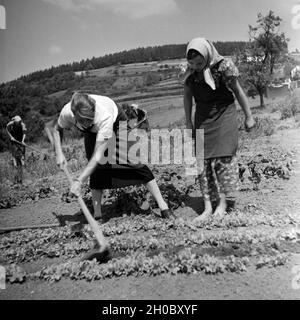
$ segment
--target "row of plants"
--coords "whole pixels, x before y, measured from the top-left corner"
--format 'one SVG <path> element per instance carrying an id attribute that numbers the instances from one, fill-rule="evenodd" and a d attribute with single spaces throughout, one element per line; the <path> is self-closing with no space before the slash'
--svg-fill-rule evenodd
<path id="1" fill-rule="evenodd" d="M 127 276 L 141 276 L 146 275 L 151 276 L 155 276 L 166 273 L 174 275 L 182 273 L 189 274 L 195 274 L 202 272 L 209 274 L 214 274 L 228 272 L 245 272 L 251 264 L 250 260 L 246 257 L 240 258 L 233 256 L 234 255 L 224 258 L 220 258 L 208 255 L 198 256 L 190 248 L 186 248 L 176 254 L 171 258 L 162 253 L 153 257 L 147 257 L 145 253 L 138 252 L 120 259 L 114 259 L 104 264 L 98 264 L 96 260 L 76 262 L 71 261 L 42 268 L 41 270 L 33 273 L 27 273 L 20 266 L 13 264 L 7 267 L 7 272 L 6 279 L 11 283 L 22 283 L 28 280 L 34 280 L 39 279 L 53 282 L 57 282 L 63 278 L 67 278 L 73 280 L 83 280 L 90 281 L 99 280 L 107 278 Z M 258 269 L 266 266 L 275 267 L 285 264 L 289 255 L 277 253 L 272 256 L 263 256 L 257 261 L 253 263 Z"/>
<path id="2" fill-rule="evenodd" d="M 107 237 L 113 251 L 125 253 L 142 250 L 146 252 L 156 250 L 168 250 L 171 248 L 177 248 L 181 246 L 222 246 L 230 244 L 239 245 L 257 245 L 261 243 L 270 243 L 277 247 L 276 241 L 295 240 L 288 231 L 292 228 L 287 224 L 285 227 L 268 229 L 268 233 L 266 233 L 266 228 L 247 229 L 241 228 L 230 230 L 225 230 L 213 231 L 194 228 L 184 224 L 182 225 L 178 224 L 173 226 L 161 226 L 157 228 L 152 224 L 153 229 L 148 229 L 145 233 L 145 229 L 136 229 L 126 233 L 115 234 L 108 236 L 107 229 L 104 229 L 104 233 Z M 33 230 L 25 230 L 22 232 L 15 232 L 7 236 L 0 237 L 0 247 L 3 259 L 10 263 L 19 263 L 32 261 L 44 257 L 52 258 L 65 256 L 72 258 L 77 256 L 87 251 L 93 247 L 95 239 L 91 236 L 89 232 L 84 230 L 73 232 L 69 228 L 65 227 L 60 230 L 61 228 L 52 229 L 36 232 Z"/>

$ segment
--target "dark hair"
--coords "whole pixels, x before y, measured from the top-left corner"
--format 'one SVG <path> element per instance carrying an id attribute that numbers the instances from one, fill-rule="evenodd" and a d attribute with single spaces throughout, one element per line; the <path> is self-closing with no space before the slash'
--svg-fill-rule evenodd
<path id="1" fill-rule="evenodd" d="M 187 53 L 187 60 L 189 60 L 193 59 L 198 56 L 201 55 L 197 50 L 193 49 L 189 49 Z"/>

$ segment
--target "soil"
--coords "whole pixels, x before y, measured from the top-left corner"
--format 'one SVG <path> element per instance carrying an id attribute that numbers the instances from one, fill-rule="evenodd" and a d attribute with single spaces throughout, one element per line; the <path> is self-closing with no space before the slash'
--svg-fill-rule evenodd
<path id="1" fill-rule="evenodd" d="M 225 272 L 211 275 L 203 273 L 191 274 L 166 274 L 155 276 L 123 277 L 107 279 L 89 282 L 82 280 L 75 281 L 63 278 L 58 282 L 52 283 L 41 280 L 32 280 L 19 284 L 6 283 L 6 289 L 0 291 L 0 300 L 15 299 L 25 300 L 30 299 L 72 299 L 129 299 L 145 300 L 150 299 L 184 299 L 300 299 L 300 289 L 293 289 L 292 283 L 296 276 L 293 271 L 296 266 L 300 266 L 300 254 L 299 243 L 293 245 L 282 243 L 282 248 L 290 253 L 287 263 L 281 266 L 259 268 L 249 267 L 246 272 L 238 273 Z M 276 146 L 280 145 L 296 151 L 293 172 L 289 180 L 278 179 L 264 184 L 265 187 L 258 190 L 240 190 L 237 207 L 242 210 L 250 205 L 255 206 L 274 215 L 283 213 L 300 222 L 300 128 L 281 129 L 271 136 L 262 138 L 257 140 L 257 149 L 262 143 Z M 66 203 L 61 201 L 60 196 L 54 196 L 50 198 L 41 199 L 34 203 L 28 203 L 9 209 L 0 210 L 0 227 L 8 227 L 24 225 L 34 225 L 50 223 L 58 223 L 57 215 L 62 215 L 70 224 L 80 220 L 77 215 L 79 210 L 77 202 Z M 189 198 L 184 208 L 179 207 L 174 213 L 186 220 L 196 217 L 201 211 L 201 203 L 198 191 L 194 191 Z M 33 272 L 45 266 L 64 261 L 63 258 L 42 258 L 36 261 L 25 263 L 21 266 L 28 272 Z M 247 248 L 234 248 L 230 247 L 202 249 L 204 253 L 215 254 L 219 250 L 218 255 L 229 255 L 233 249 L 237 249 L 237 256 L 247 255 Z"/>

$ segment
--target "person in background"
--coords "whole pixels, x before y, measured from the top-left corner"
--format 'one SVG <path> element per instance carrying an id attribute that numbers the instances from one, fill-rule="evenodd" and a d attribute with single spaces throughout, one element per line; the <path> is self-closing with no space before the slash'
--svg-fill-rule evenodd
<path id="1" fill-rule="evenodd" d="M 211 216 L 222 218 L 229 206 L 233 207 L 235 202 L 238 177 L 238 166 L 236 158 L 236 153 L 238 146 L 238 131 L 237 114 L 235 102 L 236 98 L 245 115 L 245 127 L 249 131 L 255 124 L 246 96 L 238 80 L 239 72 L 231 59 L 225 58 L 219 54 L 211 42 L 203 38 L 195 38 L 189 42 L 186 52 L 187 67 L 181 75 L 184 86 L 184 105 L 187 129 L 204 129 L 204 159 L 203 170 L 198 177 L 205 204 L 204 212 L 193 221 L 197 222 L 205 220 Z M 192 122 L 192 114 L 193 98 L 196 104 L 194 120 Z"/>
<path id="2" fill-rule="evenodd" d="M 25 125 L 20 116 L 16 115 L 6 126 L 6 130 L 10 138 L 11 142 L 11 152 L 12 154 L 14 167 L 16 167 L 17 171 L 15 179 L 17 183 L 22 183 L 23 179 L 23 168 L 25 161 L 25 145 L 20 145 L 24 143 L 26 136 L 26 132 L 27 130 Z"/>

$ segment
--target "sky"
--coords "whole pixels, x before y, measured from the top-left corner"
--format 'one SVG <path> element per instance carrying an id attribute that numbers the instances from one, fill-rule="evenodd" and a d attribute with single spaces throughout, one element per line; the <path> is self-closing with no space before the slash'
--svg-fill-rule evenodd
<path id="1" fill-rule="evenodd" d="M 204 37 L 213 41 L 248 41 L 248 24 L 255 26 L 258 12 L 265 15 L 271 10 L 282 19 L 281 29 L 290 40 L 289 45 L 289 51 L 300 50 L 300 0 L 294 0 L 121 0 L 0 0 L 0 83 L 12 80 L 20 76 L 57 65 L 117 52 L 142 47 L 169 44 L 183 44 L 195 37 Z"/>

